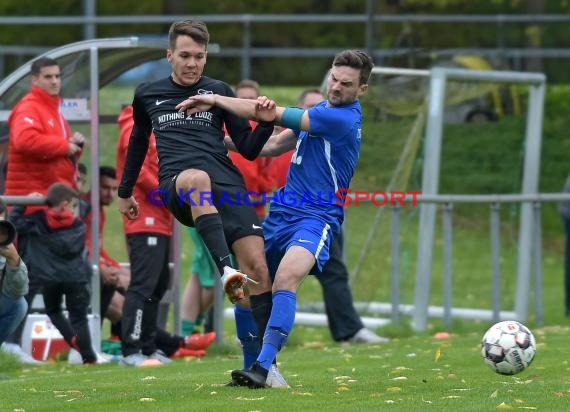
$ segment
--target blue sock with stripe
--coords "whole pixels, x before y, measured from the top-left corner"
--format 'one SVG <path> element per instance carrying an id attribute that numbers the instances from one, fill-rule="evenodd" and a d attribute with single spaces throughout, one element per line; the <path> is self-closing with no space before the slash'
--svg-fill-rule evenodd
<path id="1" fill-rule="evenodd" d="M 285 290 L 279 290 L 273 293 L 273 307 L 264 337 L 261 351 L 257 359 L 263 368 L 269 369 L 278 352 L 285 343 L 293 327 L 295 317 L 296 305 L 296 293 Z"/>

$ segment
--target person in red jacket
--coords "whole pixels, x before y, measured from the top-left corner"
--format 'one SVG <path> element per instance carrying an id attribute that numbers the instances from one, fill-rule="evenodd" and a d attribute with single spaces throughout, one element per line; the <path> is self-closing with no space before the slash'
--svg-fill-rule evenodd
<path id="1" fill-rule="evenodd" d="M 4 194 L 25 196 L 33 192 L 45 195 L 52 184 L 59 182 L 76 189 L 77 166 L 85 139 L 80 132 L 73 133 L 67 121 L 60 112 L 61 71 L 57 60 L 45 57 L 40 57 L 31 63 L 31 89 L 13 108 L 8 119 L 9 136 L 5 190 Z M 21 350 L 20 344 L 24 323 L 23 321 L 7 340 L 11 352 L 23 362 L 28 364 L 39 363 Z M 29 292 L 26 298 L 29 304 L 41 291 L 41 283 L 35 279 L 34 272 L 29 270 Z M 31 206 L 26 208 L 26 215 L 47 207 L 43 206 Z M 23 241 L 22 235 L 19 241 Z"/>
<path id="2" fill-rule="evenodd" d="M 31 90 L 16 105 L 8 118 L 9 135 L 8 160 L 5 195 L 25 195 L 35 192 L 45 195 L 50 185 L 56 182 L 64 183 L 76 189 L 77 166 L 85 139 L 81 133 L 77 132 L 72 133 L 70 126 L 60 111 L 61 98 L 59 95 L 61 87 L 61 72 L 57 61 L 45 56 L 34 61 L 31 66 Z M 28 208 L 27 213 L 31 213 L 38 208 Z"/>
<path id="3" fill-rule="evenodd" d="M 266 213 L 265 205 L 261 203 L 261 194 L 269 192 L 274 189 L 274 178 L 272 174 L 271 164 L 274 159 L 267 157 L 258 157 L 252 161 L 245 159 L 242 155 L 235 151 L 230 151 L 229 156 L 233 163 L 240 171 L 244 179 L 246 190 L 260 194 L 258 197 L 250 197 L 250 202 L 260 202 L 254 206 L 257 214 L 261 221 L 264 220 Z M 251 99 L 255 100 L 259 95 L 259 86 L 257 82 L 252 80 L 247 79 L 239 82 L 235 88 L 235 94 L 237 98 Z M 254 121 L 249 121 L 253 130 L 256 124 Z"/>
<path id="4" fill-rule="evenodd" d="M 132 193 L 139 201 L 139 219 L 132 220 L 123 215 L 124 230 L 127 238 L 127 246 L 131 270 L 131 280 L 125 295 L 123 308 L 121 337 L 123 358 L 121 364 L 139 367 L 158 363 L 165 364 L 170 362 L 165 352 L 157 348 L 155 341 L 159 303 L 169 286 L 170 278 L 169 262 L 173 220 L 170 211 L 160 203 L 153 201 L 153 194 L 159 186 L 158 177 L 158 157 L 155 136 L 151 133 L 148 151 Z M 118 121 L 120 132 L 117 148 L 117 171 L 124 171 L 125 158 L 134 122 L 132 106 L 126 106 L 119 115 Z M 207 347 L 216 339 L 215 331 L 195 338 L 202 339 Z M 116 178 L 121 179 L 120 173 Z"/>

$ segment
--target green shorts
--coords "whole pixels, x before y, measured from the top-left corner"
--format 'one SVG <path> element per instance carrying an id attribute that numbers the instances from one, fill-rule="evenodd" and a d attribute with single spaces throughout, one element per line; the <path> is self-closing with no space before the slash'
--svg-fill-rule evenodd
<path id="1" fill-rule="evenodd" d="M 189 227 L 188 231 L 193 242 L 194 246 L 194 255 L 191 267 L 191 273 L 199 275 L 198 276 L 201 287 L 211 288 L 215 286 L 215 277 L 217 274 L 217 269 L 214 264 L 213 260 L 202 239 L 194 227 Z"/>

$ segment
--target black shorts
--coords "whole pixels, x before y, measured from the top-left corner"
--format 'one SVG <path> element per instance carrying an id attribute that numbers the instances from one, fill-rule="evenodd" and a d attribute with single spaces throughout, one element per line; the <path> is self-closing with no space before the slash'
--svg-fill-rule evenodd
<path id="1" fill-rule="evenodd" d="M 217 210 L 221 218 L 227 243 L 229 247 L 237 240 L 247 236 L 254 235 L 263 237 L 263 233 L 260 221 L 253 206 L 249 205 L 244 201 L 245 186 L 237 184 L 221 184 L 212 182 L 212 201 Z M 159 183 L 162 190 L 162 198 L 166 206 L 177 220 L 184 225 L 194 227 L 194 222 L 191 213 L 191 209 L 189 204 L 184 202 L 179 196 L 176 189 L 176 180 L 178 175 L 168 179 L 164 179 Z M 165 196 L 167 192 L 169 196 Z"/>

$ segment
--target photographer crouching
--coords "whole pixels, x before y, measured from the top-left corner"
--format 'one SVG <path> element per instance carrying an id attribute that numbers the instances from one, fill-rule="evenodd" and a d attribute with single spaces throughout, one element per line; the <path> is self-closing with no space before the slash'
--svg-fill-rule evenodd
<path id="1" fill-rule="evenodd" d="M 16 234 L 16 230 L 12 223 L 6 220 L 6 205 L 0 198 L 0 345 L 15 330 L 25 317 L 27 312 L 27 303 L 24 297 L 28 292 L 28 287 L 29 281 L 27 268 L 18 253 L 13 243 Z"/>

